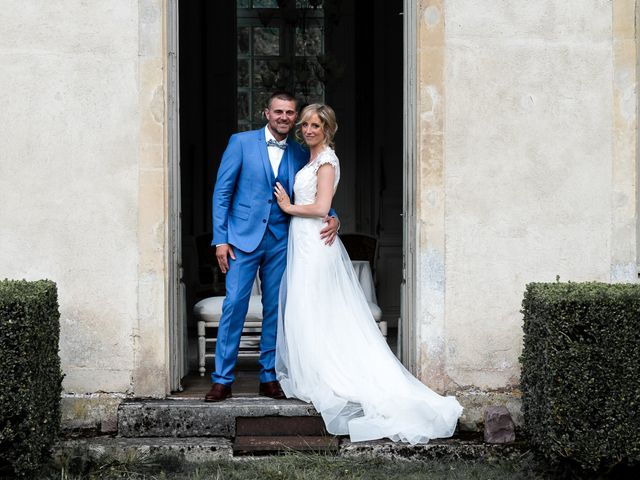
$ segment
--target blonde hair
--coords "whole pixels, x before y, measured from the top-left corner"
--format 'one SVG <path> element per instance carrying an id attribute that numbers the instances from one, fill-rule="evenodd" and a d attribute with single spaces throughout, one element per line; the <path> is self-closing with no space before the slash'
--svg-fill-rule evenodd
<path id="1" fill-rule="evenodd" d="M 315 113 L 320 120 L 325 137 L 325 144 L 332 148 L 336 147 L 333 140 L 338 127 L 334 110 L 329 105 L 316 103 L 307 106 L 301 111 L 300 119 L 297 124 L 296 137 L 302 142 L 301 126 L 303 122 L 307 121 L 309 117 Z"/>

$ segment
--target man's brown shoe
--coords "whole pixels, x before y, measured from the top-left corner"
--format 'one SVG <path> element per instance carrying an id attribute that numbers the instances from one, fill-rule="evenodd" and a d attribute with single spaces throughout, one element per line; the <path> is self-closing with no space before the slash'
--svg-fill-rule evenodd
<path id="1" fill-rule="evenodd" d="M 231 387 L 218 383 L 214 383 L 209 391 L 205 396 L 204 401 L 207 402 L 219 402 L 224 400 L 232 396 L 232 392 Z"/>
<path id="2" fill-rule="evenodd" d="M 286 398 L 284 393 L 282 390 L 278 381 L 272 381 L 270 382 L 260 383 L 259 390 L 259 395 L 265 396 L 276 399 L 282 399 Z"/>

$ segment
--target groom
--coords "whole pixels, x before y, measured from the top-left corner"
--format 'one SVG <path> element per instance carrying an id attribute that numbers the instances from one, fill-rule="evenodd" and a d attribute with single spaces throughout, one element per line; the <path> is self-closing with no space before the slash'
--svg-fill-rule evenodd
<path id="1" fill-rule="evenodd" d="M 265 128 L 232 135 L 222 158 L 213 195 L 213 243 L 216 247 L 216 256 L 222 272 L 226 274 L 226 293 L 218 330 L 215 359 L 215 370 L 212 374 L 213 385 L 205 397 L 205 402 L 218 402 L 230 397 L 240 340 L 253 283 L 259 271 L 261 281 L 263 312 L 262 331 L 260 343 L 260 381 L 259 394 L 277 399 L 285 398 L 275 374 L 275 354 L 279 288 L 286 263 L 289 217 L 281 211 L 273 195 L 275 184 L 279 182 L 293 199 L 293 186 L 295 174 L 308 162 L 308 152 L 288 136 L 294 127 L 297 116 L 297 101 L 287 92 L 276 92 L 270 98 L 264 113 L 268 123 Z M 334 242 L 339 222 L 333 216 L 327 218 L 328 224 L 320 233 L 328 245 Z"/>

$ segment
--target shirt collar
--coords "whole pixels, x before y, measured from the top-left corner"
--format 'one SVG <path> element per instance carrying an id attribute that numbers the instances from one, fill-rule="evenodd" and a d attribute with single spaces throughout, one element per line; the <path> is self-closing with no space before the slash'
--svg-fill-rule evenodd
<path id="1" fill-rule="evenodd" d="M 267 142 L 271 139 L 272 139 L 277 142 L 287 144 L 288 137 L 285 137 L 285 139 L 281 141 L 279 141 L 276 139 L 266 125 L 264 129 L 265 131 L 265 141 Z"/>

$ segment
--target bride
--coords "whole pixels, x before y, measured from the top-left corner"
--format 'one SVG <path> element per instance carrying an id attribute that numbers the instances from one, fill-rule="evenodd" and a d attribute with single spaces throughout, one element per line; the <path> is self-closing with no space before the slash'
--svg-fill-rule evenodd
<path id="1" fill-rule="evenodd" d="M 287 267 L 281 283 L 276 356 L 276 373 L 285 394 L 312 403 L 323 418 L 328 432 L 335 435 L 350 435 L 352 442 L 385 438 L 417 444 L 436 438 L 448 437 L 453 434 L 462 408 L 455 398 L 438 395 L 412 376 L 402 365 L 388 347 L 373 318 L 348 256 L 339 239 L 331 245 L 326 245 L 319 235 L 339 181 L 340 165 L 333 148 L 333 138 L 337 128 L 334 111 L 328 105 L 312 104 L 303 109 L 299 123 L 301 132 L 310 152 L 309 162 L 296 174 L 294 186 L 295 204 L 291 203 L 289 196 L 278 183 L 274 190 L 280 209 L 292 216 L 288 242 Z"/>

